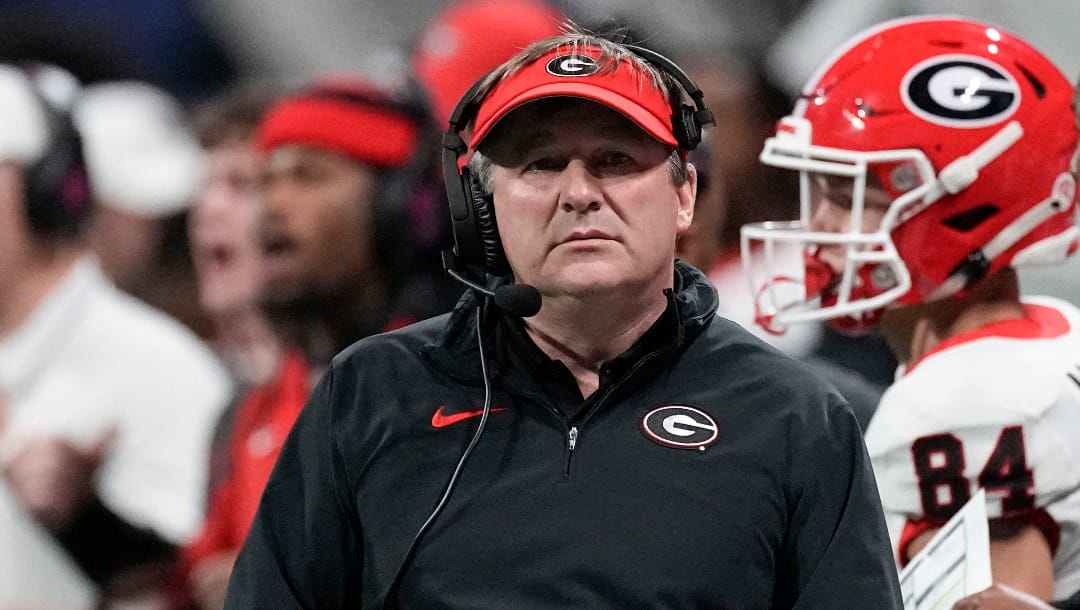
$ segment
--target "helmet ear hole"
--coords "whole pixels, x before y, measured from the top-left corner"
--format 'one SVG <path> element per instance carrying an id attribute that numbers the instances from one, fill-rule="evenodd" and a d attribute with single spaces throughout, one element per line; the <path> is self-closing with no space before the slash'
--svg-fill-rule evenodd
<path id="1" fill-rule="evenodd" d="M 998 207 L 992 204 L 986 203 L 944 219 L 943 224 L 955 230 L 963 232 L 968 232 L 974 229 L 1000 211 Z"/>

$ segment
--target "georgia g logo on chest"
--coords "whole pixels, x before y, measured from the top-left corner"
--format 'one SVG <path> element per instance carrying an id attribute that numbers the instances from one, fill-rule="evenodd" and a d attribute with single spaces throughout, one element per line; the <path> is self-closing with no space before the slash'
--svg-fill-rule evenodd
<path id="1" fill-rule="evenodd" d="M 703 448 L 716 442 L 719 437 L 719 427 L 712 417 L 700 409 L 683 405 L 667 405 L 650 410 L 642 419 L 642 431 L 647 438 L 662 445 L 684 449 Z"/>

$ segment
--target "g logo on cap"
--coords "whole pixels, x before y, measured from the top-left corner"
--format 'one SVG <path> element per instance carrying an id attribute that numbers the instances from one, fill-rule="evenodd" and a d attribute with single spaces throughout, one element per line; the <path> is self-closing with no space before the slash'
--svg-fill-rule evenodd
<path id="1" fill-rule="evenodd" d="M 904 102 L 914 114 L 935 124 L 963 128 L 983 127 L 1004 121 L 1019 107 L 1021 96 L 1020 86 L 1008 71 L 984 58 L 968 55 L 947 55 L 932 58 L 917 65 L 906 74 L 901 83 L 901 93 Z"/>
<path id="2" fill-rule="evenodd" d="M 546 71 L 553 76 L 566 77 L 574 77 L 587 76 L 595 73 L 599 70 L 599 65 L 594 58 L 585 55 L 571 54 L 566 54 L 553 57 L 546 65 Z"/>

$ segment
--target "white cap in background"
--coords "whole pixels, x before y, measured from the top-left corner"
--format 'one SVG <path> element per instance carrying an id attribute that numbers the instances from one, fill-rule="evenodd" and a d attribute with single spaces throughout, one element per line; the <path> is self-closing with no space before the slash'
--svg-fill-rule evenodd
<path id="1" fill-rule="evenodd" d="M 34 90 L 32 83 L 23 71 L 8 65 L 0 65 L 0 160 L 14 161 L 23 164 L 30 164 L 39 160 L 45 152 L 49 138 L 48 122 L 40 100 Z"/>
<path id="2" fill-rule="evenodd" d="M 147 217 L 163 217 L 185 210 L 200 187 L 203 176 L 203 155 L 179 103 L 163 90 L 149 84 L 135 81 L 120 81 L 87 86 L 73 106 L 73 119 L 82 136 L 87 166 L 96 200 L 99 205 Z"/>

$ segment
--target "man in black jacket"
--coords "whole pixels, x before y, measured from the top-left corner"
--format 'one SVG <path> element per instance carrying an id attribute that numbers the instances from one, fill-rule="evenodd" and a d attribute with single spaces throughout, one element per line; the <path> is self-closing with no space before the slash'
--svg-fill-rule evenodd
<path id="1" fill-rule="evenodd" d="M 233 575 L 226 607 L 517 607 L 900 608 L 898 585 L 874 481 L 856 421 L 847 406 L 819 377 L 715 314 L 718 294 L 697 270 L 674 259 L 675 238 L 691 224 L 697 173 L 684 159 L 711 118 L 700 101 L 671 108 L 678 88 L 698 93 L 680 69 L 657 55 L 573 32 L 538 42 L 499 68 L 459 103 L 443 145 L 457 248 L 447 262 L 454 275 L 475 286 L 451 314 L 359 342 L 336 358 L 286 442 Z"/>

